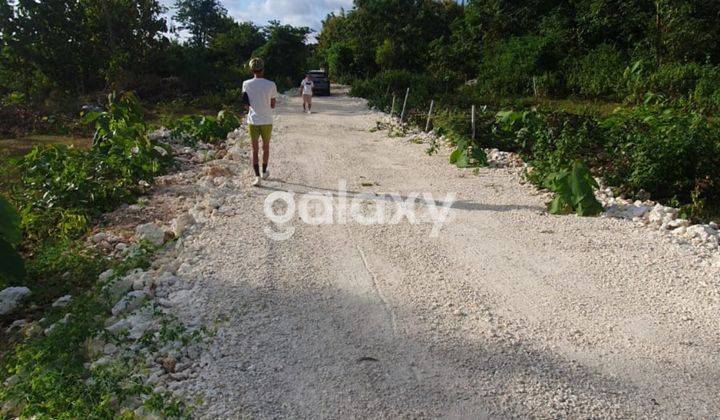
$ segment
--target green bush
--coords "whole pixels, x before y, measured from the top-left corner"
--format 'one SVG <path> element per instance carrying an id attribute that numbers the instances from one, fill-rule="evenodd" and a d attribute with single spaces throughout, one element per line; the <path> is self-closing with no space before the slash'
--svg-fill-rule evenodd
<path id="1" fill-rule="evenodd" d="M 20 244 L 22 237 L 20 229 L 20 218 L 16 211 L 4 197 L 0 196 L 0 291 L 10 284 L 16 283 L 24 277 L 25 269 L 23 260 L 16 248 Z"/>
<path id="2" fill-rule="evenodd" d="M 695 63 L 671 63 L 659 66 L 655 72 L 650 77 L 648 82 L 650 91 L 662 94 L 671 98 L 677 98 L 687 96 L 693 92 L 702 72 L 702 66 Z"/>
<path id="3" fill-rule="evenodd" d="M 469 138 L 471 133 L 471 123 L 469 113 L 456 110 L 443 109 L 436 112 L 432 119 L 432 126 L 436 134 L 445 136 L 452 140 L 455 139 Z"/>
<path id="4" fill-rule="evenodd" d="M 351 47 L 343 43 L 337 43 L 331 45 L 326 54 L 326 56 L 330 76 L 335 80 L 342 83 L 346 83 L 350 81 L 353 73 L 353 55 L 354 53 Z"/>
<path id="5" fill-rule="evenodd" d="M 484 95 L 492 97 L 505 96 L 522 96 L 533 95 L 533 78 L 552 71 L 554 67 L 554 58 L 549 40 L 539 36 L 526 36 L 522 37 L 513 37 L 498 43 L 486 50 L 485 57 L 478 74 L 477 88 Z"/>
<path id="6" fill-rule="evenodd" d="M 395 111 L 399 114 L 402 107 L 406 89 L 410 87 L 410 93 L 408 98 L 407 109 L 427 109 L 435 91 L 436 83 L 432 78 L 426 75 L 414 73 L 404 70 L 394 70 L 383 72 L 370 79 L 356 80 L 351 87 L 350 95 L 368 99 L 370 106 L 375 106 L 386 111 L 390 110 L 393 94 L 397 95 Z"/>
<path id="7" fill-rule="evenodd" d="M 89 150 L 81 150 L 60 145 L 34 149 L 20 160 L 21 182 L 14 196 L 18 202 L 23 228 L 30 239 L 39 240 L 58 234 L 62 236 L 72 236 L 83 233 L 92 217 L 130 200 L 144 190 L 143 183 L 149 184 L 155 176 L 164 172 L 172 162 L 169 148 L 149 140 L 146 133 L 147 127 L 138 116 L 137 101 L 133 96 L 123 96 L 119 101 L 111 94 L 108 111 L 89 113 L 84 120 L 96 126 L 95 145 Z"/>
<path id="8" fill-rule="evenodd" d="M 191 141 L 199 140 L 205 142 L 218 142 L 226 139 L 228 133 L 232 131 L 241 125 L 239 117 L 233 113 L 228 111 L 220 111 L 216 117 L 197 115 L 187 115 L 173 120 L 167 124 L 169 129 L 173 130 L 173 135 L 177 137 L 183 137 Z"/>
<path id="9" fill-rule="evenodd" d="M 642 103 L 660 105 L 670 107 L 681 106 L 688 109 L 702 111 L 707 114 L 720 111 L 720 67 L 707 64 L 703 65 L 695 63 L 669 63 L 656 67 L 644 61 L 638 61 L 624 71 L 624 80 L 627 92 L 627 101 L 638 104 Z"/>
<path id="10" fill-rule="evenodd" d="M 103 254 L 98 250 L 84 246 L 76 240 L 61 239 L 48 241 L 33 250 L 33 255 L 27 262 L 27 275 L 24 284 L 33 290 L 32 300 L 39 304 L 49 304 L 56 298 L 67 294 L 80 295 L 93 288 L 99 274 L 106 269 L 108 263 Z"/>
<path id="11" fill-rule="evenodd" d="M 571 68 L 568 77 L 568 86 L 574 91 L 585 97 L 619 99 L 622 86 L 623 71 L 627 67 L 622 53 L 612 45 L 602 44 L 578 60 Z"/>
<path id="12" fill-rule="evenodd" d="M 498 138 L 505 137 L 515 142 L 524 158 L 533 168 L 528 175 L 530 180 L 540 185 L 551 175 L 569 167 L 573 161 L 583 161 L 596 173 L 602 175 L 608 183 L 631 195 L 644 190 L 657 200 L 675 200 L 682 204 L 700 200 L 716 203 L 720 202 L 720 127 L 700 114 L 664 108 L 639 107 L 634 109 L 620 109 L 609 117 L 601 118 L 554 112 L 516 112 L 508 111 L 499 113 L 495 134 Z"/>
<path id="13" fill-rule="evenodd" d="M 597 123 L 590 117 L 585 117 L 572 114 L 554 112 L 545 114 L 530 113 L 524 117 L 524 126 L 515 133 L 519 136 L 518 141 L 522 141 L 522 150 L 533 168 L 530 178 L 539 185 L 550 174 L 568 167 L 573 161 L 578 160 L 588 163 L 591 167 L 596 168 L 604 163 L 602 160 L 606 155 L 603 150 L 604 140 L 602 133 L 597 128 Z"/>
<path id="14" fill-rule="evenodd" d="M 699 108 L 703 109 L 707 112 L 712 112 L 716 113 L 720 111 L 720 67 L 716 66 L 704 66 L 701 71 L 698 79 L 692 94 L 692 100 L 696 103 Z"/>
<path id="15" fill-rule="evenodd" d="M 608 165 L 606 176 L 610 182 L 623 187 L 627 192 L 648 191 L 657 199 L 676 199 L 683 203 L 691 202 L 693 192 L 714 202 L 720 201 L 720 126 L 697 113 L 679 110 L 640 107 L 630 110 L 620 110 L 602 122 L 603 127 L 607 132 L 611 154 L 614 158 L 612 165 Z"/>
<path id="16" fill-rule="evenodd" d="M 555 196 L 548 206 L 549 212 L 553 214 L 567 214 L 574 212 L 581 216 L 594 216 L 602 212 L 602 206 L 595 197 L 594 190 L 598 188 L 598 185 L 587 167 L 581 161 L 574 161 L 570 167 L 561 169 L 548 175 L 543 181 L 543 186 L 554 192 Z"/>

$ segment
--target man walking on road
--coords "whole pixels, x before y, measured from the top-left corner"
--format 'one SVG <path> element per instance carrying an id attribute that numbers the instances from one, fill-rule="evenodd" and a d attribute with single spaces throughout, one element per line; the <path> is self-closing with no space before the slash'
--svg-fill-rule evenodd
<path id="1" fill-rule="evenodd" d="M 273 110 L 276 106 L 277 88 L 275 83 L 264 78 L 264 64 L 261 58 L 252 58 L 249 64 L 254 77 L 243 82 L 242 89 L 243 94 L 247 96 L 247 122 L 251 139 L 253 154 L 252 162 L 255 176 L 252 186 L 261 186 L 261 178 L 266 179 L 269 175 L 268 166 L 270 141 L 273 121 Z M 263 153 L 262 174 L 259 166 L 259 136 L 263 141 Z"/>
<path id="2" fill-rule="evenodd" d="M 303 108 L 304 112 L 311 113 L 312 100 L 313 90 L 314 84 L 309 74 L 306 74 L 306 78 L 302 80 L 300 87 L 303 101 Z"/>

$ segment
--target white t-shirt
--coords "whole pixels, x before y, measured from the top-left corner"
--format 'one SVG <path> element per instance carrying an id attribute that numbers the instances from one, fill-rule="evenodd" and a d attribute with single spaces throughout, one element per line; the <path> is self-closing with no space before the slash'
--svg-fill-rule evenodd
<path id="1" fill-rule="evenodd" d="M 250 105 L 250 108 L 247 117 L 247 123 L 254 125 L 267 125 L 273 123 L 273 111 L 271 107 L 271 99 L 277 98 L 277 88 L 275 83 L 269 80 L 262 78 L 255 78 L 244 81 L 242 87 L 242 92 L 247 93 Z"/>
<path id="2" fill-rule="evenodd" d="M 301 83 L 302 93 L 302 95 L 312 95 L 313 93 L 312 89 L 314 85 L 314 84 L 311 80 L 303 79 Z"/>

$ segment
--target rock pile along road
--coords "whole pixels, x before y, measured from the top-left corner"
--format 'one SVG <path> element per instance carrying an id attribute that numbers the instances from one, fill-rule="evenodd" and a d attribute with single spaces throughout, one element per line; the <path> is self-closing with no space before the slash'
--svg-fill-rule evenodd
<path id="1" fill-rule="evenodd" d="M 384 417 L 421 418 L 425 417 L 498 418 L 515 417 L 715 417 L 720 415 L 720 270 L 699 265 L 689 248 L 674 244 L 659 233 L 623 220 L 546 215 L 543 196 L 518 182 L 518 176 L 503 169 L 460 170 L 448 164 L 446 154 L 427 156 L 424 146 L 368 130 L 379 117 L 363 101 L 340 94 L 314 98 L 314 114 L 303 114 L 299 97 L 281 101 L 273 135 L 270 178 L 259 188 L 247 187 L 231 193 L 224 217 L 213 217 L 184 242 L 192 297 L 188 304 L 173 308 L 177 315 L 215 329 L 197 376 L 181 382 L 176 392 L 197 403 L 194 413 L 200 417 L 291 417 L 314 418 Z M 274 192 L 327 194 L 335 201 L 340 180 L 346 181 L 349 200 L 363 193 L 398 193 L 403 199 L 427 192 L 442 204 L 447 193 L 457 193 L 448 219 L 434 238 L 431 223 L 361 224 L 354 220 L 323 225 L 305 224 L 296 214 L 289 223 L 295 230 L 287 240 L 273 240 L 264 230 L 271 226 L 262 209 L 267 196 Z M 421 194 L 416 207 L 426 207 Z M 395 211 L 388 201 L 388 219 Z"/>

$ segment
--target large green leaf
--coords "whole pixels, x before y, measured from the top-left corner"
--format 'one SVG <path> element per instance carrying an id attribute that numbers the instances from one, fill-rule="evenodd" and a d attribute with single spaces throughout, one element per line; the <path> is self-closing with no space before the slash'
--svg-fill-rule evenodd
<path id="1" fill-rule="evenodd" d="M 467 154 L 467 150 L 462 150 L 458 149 L 459 153 L 454 163 L 459 168 L 465 168 L 469 166 L 469 158 Z"/>
<path id="2" fill-rule="evenodd" d="M 571 178 L 571 184 L 573 204 L 578 214 L 582 216 L 593 216 L 602 212 L 602 206 L 595 197 L 593 189 L 598 187 L 598 185 L 587 167 L 582 162 L 576 162 L 573 166 Z"/>
<path id="3" fill-rule="evenodd" d="M 17 281 L 22 279 L 25 274 L 25 269 L 23 259 L 10 243 L 0 238 L 0 278 L 10 281 Z"/>
<path id="4" fill-rule="evenodd" d="M 483 166 L 487 165 L 487 155 L 484 150 L 480 147 L 473 147 L 471 150 L 471 157 L 476 165 Z"/>
<path id="5" fill-rule="evenodd" d="M 0 239 L 5 239 L 10 245 L 17 245 L 21 240 L 20 217 L 16 211 L 4 197 L 0 196 Z"/>
<path id="6" fill-rule="evenodd" d="M 548 211 L 552 214 L 568 214 L 572 212 L 572 207 L 570 203 L 562 196 L 558 194 L 553 199 L 548 206 Z"/>
<path id="7" fill-rule="evenodd" d="M 572 192 L 570 184 L 570 175 L 569 171 L 563 169 L 555 173 L 550 174 L 545 180 L 544 185 L 555 193 L 555 197 L 549 205 L 548 209 L 551 214 L 568 214 L 573 210 L 572 199 Z"/>
<path id="8" fill-rule="evenodd" d="M 449 163 L 454 164 L 456 163 L 458 159 L 462 152 L 460 149 L 455 149 L 450 155 L 449 159 Z"/>
<path id="9" fill-rule="evenodd" d="M 543 182 L 543 186 L 553 191 L 555 196 L 548 206 L 548 211 L 553 214 L 567 214 L 574 211 L 581 216 L 593 216 L 602 212 L 602 205 L 595 199 L 594 190 L 598 185 L 587 167 L 580 162 L 575 162 L 570 170 L 563 169 L 549 175 Z"/>

